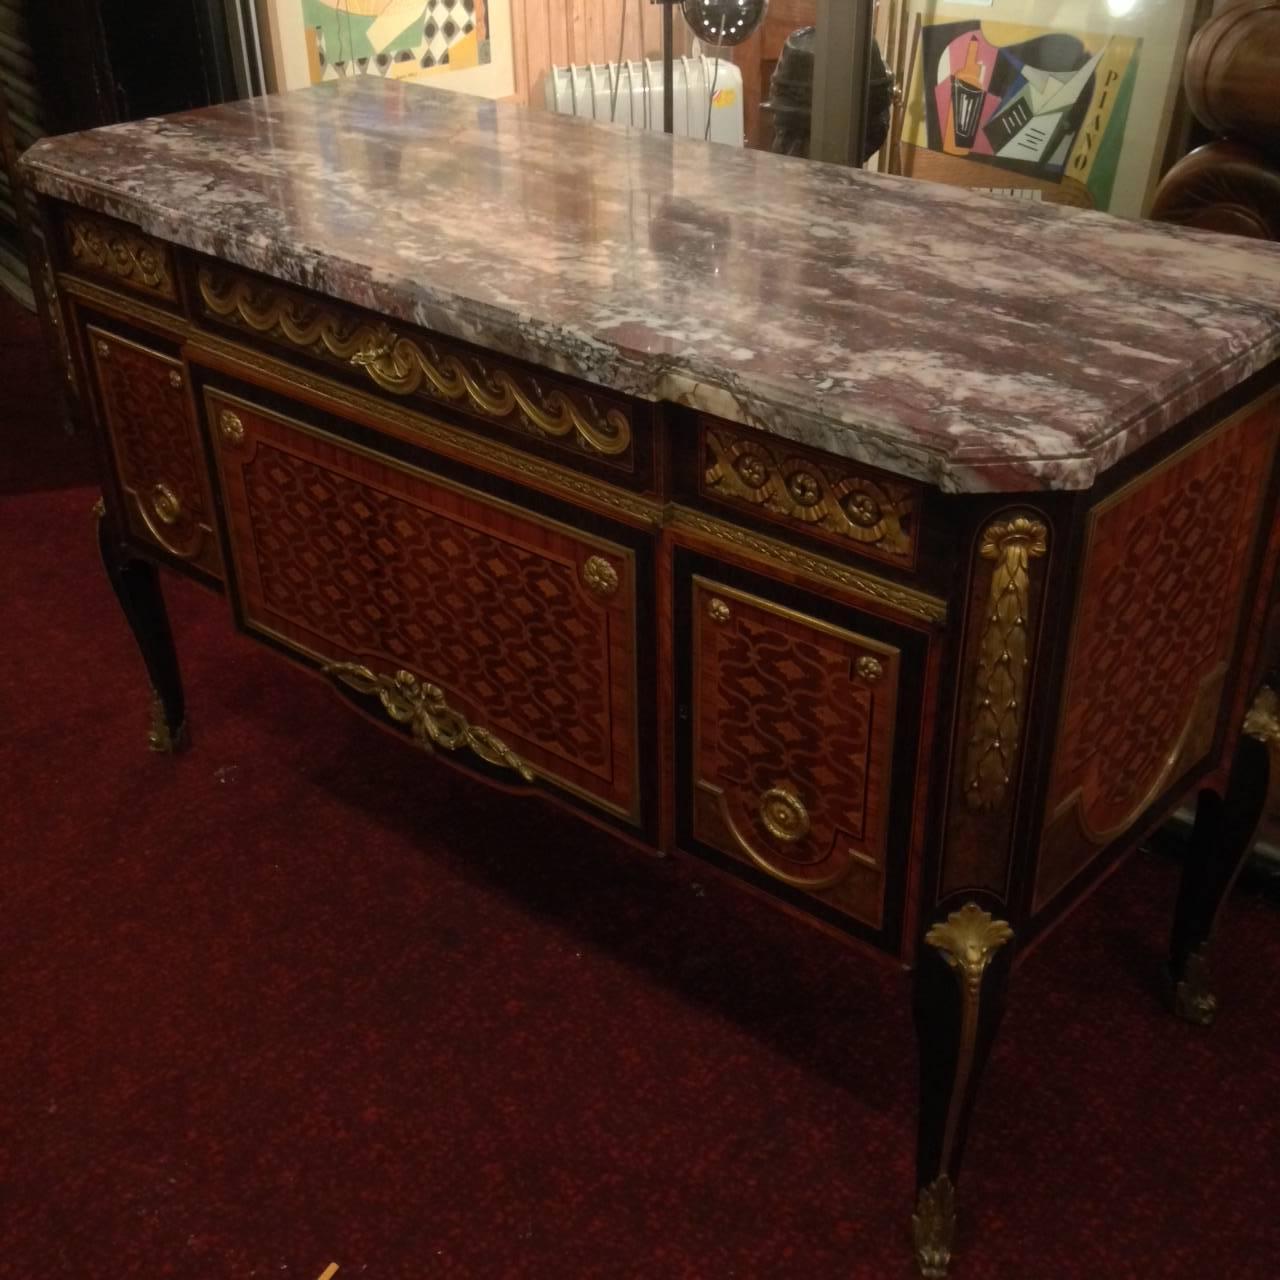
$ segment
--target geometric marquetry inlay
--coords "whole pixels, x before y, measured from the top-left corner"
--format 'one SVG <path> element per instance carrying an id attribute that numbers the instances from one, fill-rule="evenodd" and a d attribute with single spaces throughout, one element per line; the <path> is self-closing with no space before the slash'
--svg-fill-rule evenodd
<path id="1" fill-rule="evenodd" d="M 1274 402 L 1239 414 L 1099 504 L 1088 517 L 1085 555 L 1048 800 L 1046 828 L 1036 886 L 1036 906 L 1043 905 L 1112 840 L 1131 827 L 1172 781 L 1210 749 L 1222 701 L 1224 680 L 1237 640 L 1249 565 L 1280 418 Z"/>
<path id="2" fill-rule="evenodd" d="M 353 450 L 331 436 L 210 390 L 205 394 L 211 423 L 234 414 L 237 430 L 215 434 L 240 607 L 248 624 L 330 664 L 354 664 L 388 680 L 401 671 L 440 691 L 438 702 L 456 722 L 478 727 L 529 766 L 529 771 L 627 818 L 638 816 L 634 567 L 630 550 L 488 499 L 484 495 Z"/>

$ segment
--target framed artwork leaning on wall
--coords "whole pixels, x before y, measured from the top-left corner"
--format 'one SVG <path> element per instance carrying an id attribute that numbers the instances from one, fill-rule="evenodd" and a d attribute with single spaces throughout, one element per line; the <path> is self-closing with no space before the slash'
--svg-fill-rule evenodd
<path id="1" fill-rule="evenodd" d="M 991 0 L 986 4 L 931 3 L 917 8 L 921 27 L 907 78 L 901 171 L 907 176 L 1136 217 L 1144 213 L 1157 180 L 1178 102 L 1184 60 L 1197 8 L 1196 0 L 1061 0 Z"/>
<path id="2" fill-rule="evenodd" d="M 263 46 L 274 75 L 274 87 L 282 91 L 357 75 L 414 80 L 442 88 L 492 98 L 508 97 L 513 91 L 511 0 L 258 0 L 268 34 Z"/>

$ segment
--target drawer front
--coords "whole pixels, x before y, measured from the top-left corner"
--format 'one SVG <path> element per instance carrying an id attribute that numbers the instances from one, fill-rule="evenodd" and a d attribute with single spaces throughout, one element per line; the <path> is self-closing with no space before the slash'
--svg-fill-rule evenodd
<path id="1" fill-rule="evenodd" d="M 697 492 L 701 498 L 830 544 L 844 552 L 876 560 L 910 571 L 916 568 L 923 491 L 919 485 L 718 420 L 700 418 Z"/>
<path id="2" fill-rule="evenodd" d="M 171 246 L 146 235 L 126 223 L 78 209 L 66 209 L 62 216 L 64 262 L 72 270 L 114 285 L 120 285 L 163 303 L 176 304 L 178 300 L 177 280 Z"/>
<path id="3" fill-rule="evenodd" d="M 652 486 L 652 440 L 650 407 L 610 392 L 406 325 L 396 325 L 351 306 L 205 259 L 194 266 L 193 294 L 201 321 L 255 342 L 263 342 L 320 365 L 357 386 L 436 413 L 442 407 L 455 413 L 461 423 L 561 462 L 571 463 L 634 489 Z"/>
<path id="4" fill-rule="evenodd" d="M 96 325 L 87 325 L 85 332 L 101 413 L 122 494 L 128 526 L 136 536 L 220 578 L 222 566 L 196 424 L 182 363 Z"/>
<path id="5" fill-rule="evenodd" d="M 827 603 L 805 600 L 791 590 L 682 554 L 681 603 L 689 635 L 689 664 L 681 682 L 687 815 L 683 825 L 696 850 L 710 849 L 746 867 L 831 919 L 858 924 L 882 938 L 898 929 L 902 881 L 910 849 L 911 795 L 921 702 L 923 637 Z"/>
<path id="6" fill-rule="evenodd" d="M 516 508 L 480 492 L 374 454 L 321 429 L 210 386 L 203 396 L 217 456 L 234 571 L 233 593 L 243 624 L 331 667 L 330 674 L 358 693 L 370 695 L 423 744 L 454 752 L 459 762 L 490 765 L 527 781 L 541 778 L 634 825 L 640 822 L 637 723 L 636 555 L 632 549 Z"/>

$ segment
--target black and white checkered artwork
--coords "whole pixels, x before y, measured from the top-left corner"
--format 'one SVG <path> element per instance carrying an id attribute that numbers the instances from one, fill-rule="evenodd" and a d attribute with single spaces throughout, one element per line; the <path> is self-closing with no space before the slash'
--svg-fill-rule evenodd
<path id="1" fill-rule="evenodd" d="M 447 64 L 449 47 L 475 30 L 475 0 L 428 0 L 423 33 L 426 47 L 420 58 L 421 66 L 427 66 Z"/>
<path id="2" fill-rule="evenodd" d="M 322 80 L 337 79 L 352 75 L 369 74 L 402 76 L 415 70 L 449 66 L 450 50 L 460 41 L 478 31 L 479 46 L 477 61 L 483 64 L 489 61 L 488 37 L 484 27 L 484 0 L 422 0 L 423 12 L 414 21 L 417 38 L 410 47 L 405 47 L 401 36 L 391 42 L 402 46 L 394 51 L 380 50 L 369 52 L 368 41 L 342 39 L 342 49 L 331 49 L 323 27 L 315 27 L 316 52 Z M 366 51 L 350 55 L 353 43 L 358 50 L 362 42 Z M 342 9 L 341 0 L 325 0 L 337 9 Z"/>

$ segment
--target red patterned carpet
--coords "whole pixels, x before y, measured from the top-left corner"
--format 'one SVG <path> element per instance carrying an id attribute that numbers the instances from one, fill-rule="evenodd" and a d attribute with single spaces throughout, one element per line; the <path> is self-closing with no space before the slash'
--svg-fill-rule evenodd
<path id="1" fill-rule="evenodd" d="M 914 1063 L 905 975 L 876 967 L 695 870 L 639 857 L 535 804 L 489 793 L 404 749 L 352 714 L 321 684 L 233 635 L 225 602 L 183 582 L 170 591 L 193 721 L 194 749 L 176 761 L 147 753 L 144 677 L 96 561 L 82 449 L 27 406 L 44 403 L 32 353 L 0 311 L 0 425 L 6 469 L 0 490 L 1 724 L 4 863 L 0 919 L 0 1275 L 5 1280 L 314 1280 L 334 1261 L 337 1280 L 768 1278 L 908 1280 Z M 1280 1265 L 1280 912 L 1238 893 L 1219 952 L 1220 1024 L 1207 1035 L 1167 1018 L 1155 997 L 1176 868 L 1143 854 L 1112 879 L 1016 976 L 1004 1034 L 988 1072 L 967 1164 L 957 1280 L 1272 1278 Z"/>

